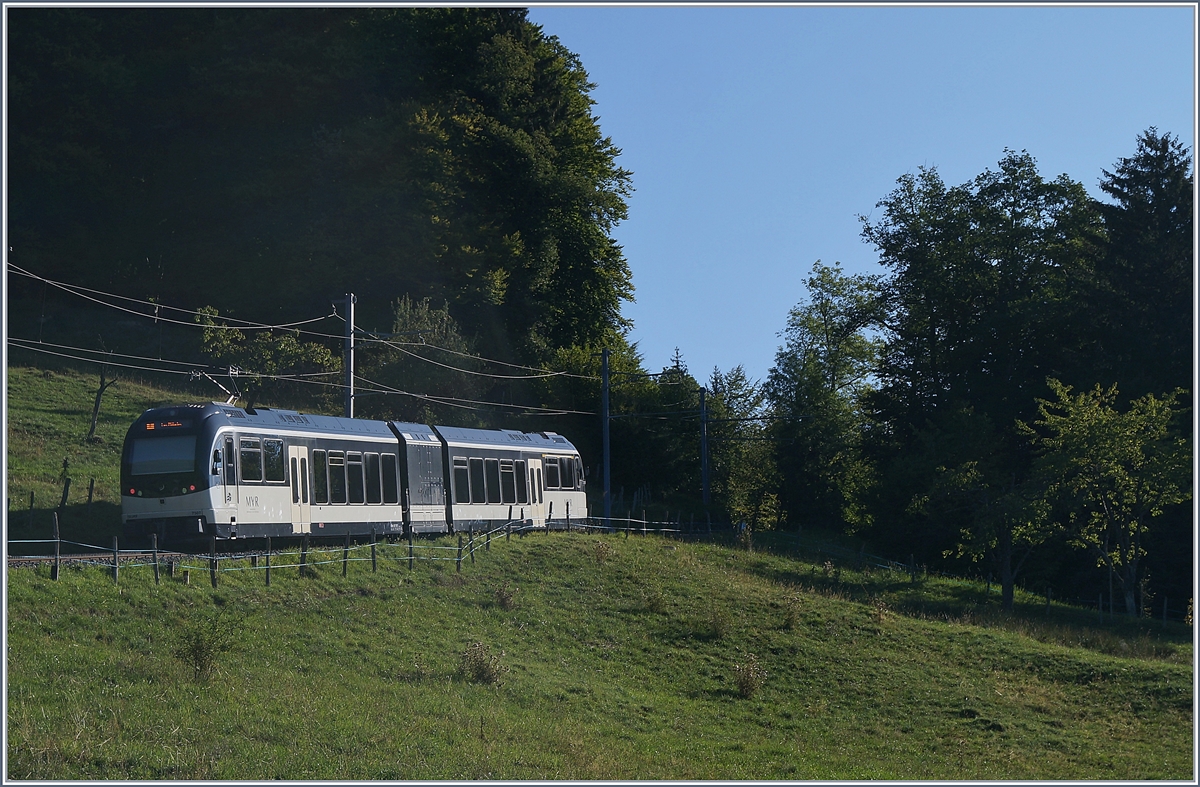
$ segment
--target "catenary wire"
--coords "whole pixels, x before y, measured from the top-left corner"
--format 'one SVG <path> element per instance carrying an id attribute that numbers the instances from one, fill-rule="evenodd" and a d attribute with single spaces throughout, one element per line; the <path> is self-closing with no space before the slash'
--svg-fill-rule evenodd
<path id="1" fill-rule="evenodd" d="M 203 312 L 165 305 L 48 279 L 21 268 L 10 262 L 7 267 L 19 274 L 37 280 L 94 303 L 126 313 L 171 324 L 192 327 L 214 328 L 221 330 L 257 330 L 292 329 L 297 326 L 334 318 L 346 320 L 335 311 L 329 315 L 291 323 L 275 325 L 227 317 L 213 316 Z M 595 376 L 543 369 L 515 364 L 460 352 L 425 342 L 395 342 L 371 336 L 366 331 L 357 338 L 361 341 L 384 344 L 408 353 L 419 360 L 459 372 L 498 379 L 533 379 L 557 376 L 566 376 L 580 379 L 597 380 Z M 491 374 L 449 366 L 402 349 L 401 345 L 425 347 L 493 364 L 539 372 L 539 374 L 526 376 L 508 376 Z M 157 314 L 161 308 L 195 316 L 202 315 L 241 325 L 215 324 L 205 324 L 168 318 Z M 136 303 L 155 309 L 156 314 L 149 314 L 120 306 L 83 294 L 87 292 Z M 333 340 L 343 340 L 344 336 L 316 331 L 295 329 L 297 333 Z"/>
<path id="2" fill-rule="evenodd" d="M 408 396 L 436 404 L 473 410 L 481 409 L 469 405 L 477 405 L 523 411 L 532 416 L 548 416 L 572 414 L 595 415 L 591 412 L 477 400 L 471 400 L 416 393 L 392 387 L 355 375 L 355 379 L 376 387 L 365 392 Z M 10 337 L 9 342 L 18 348 L 64 358 L 91 363 L 102 363 L 109 366 L 149 372 L 192 376 L 193 371 L 204 365 L 166 359 L 145 359 L 189 367 L 189 371 L 117 362 L 50 350 L 38 342 Z M 314 375 L 276 375 L 243 370 L 228 374 L 232 377 L 257 377 L 346 390 L 345 384 L 306 379 L 312 376 L 324 376 L 341 373 L 337 372 L 325 372 Z M 50 345 L 83 353 L 102 352 L 62 345 Z M 139 356 L 124 356 L 141 359 L 145 358 Z"/>

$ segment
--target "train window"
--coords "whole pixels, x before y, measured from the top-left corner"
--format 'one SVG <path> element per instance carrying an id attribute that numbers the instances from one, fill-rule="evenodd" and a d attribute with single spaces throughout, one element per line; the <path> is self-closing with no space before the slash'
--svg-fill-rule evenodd
<path id="1" fill-rule="evenodd" d="M 309 484 L 307 462 L 307 458 L 301 457 L 300 462 L 300 472 L 302 495 L 302 501 L 305 505 L 309 503 Z"/>
<path id="2" fill-rule="evenodd" d="M 516 503 L 515 475 L 514 464 L 513 460 L 500 460 L 500 484 L 501 502 L 508 504 Z"/>
<path id="3" fill-rule="evenodd" d="M 574 478 L 575 476 L 573 459 L 569 457 L 560 457 L 560 486 L 564 489 L 570 489 L 574 488 Z"/>
<path id="4" fill-rule="evenodd" d="M 369 453 L 365 455 L 366 499 L 368 504 L 381 504 L 382 496 L 379 454 Z"/>
<path id="5" fill-rule="evenodd" d="M 574 459 L 574 463 L 576 470 L 577 484 L 576 484 L 579 489 L 585 489 L 585 469 L 578 454 Z"/>
<path id="6" fill-rule="evenodd" d="M 232 437 L 226 437 L 224 441 L 224 457 L 225 461 L 224 470 L 224 480 L 226 485 L 235 485 L 237 481 L 236 475 L 234 441 Z"/>
<path id="7" fill-rule="evenodd" d="M 469 461 L 470 465 L 470 477 L 471 503 L 482 503 L 486 502 L 484 491 L 484 459 L 471 457 Z"/>
<path id="8" fill-rule="evenodd" d="M 398 490 L 397 456 L 392 454 L 382 454 L 382 479 L 383 487 L 382 491 L 383 503 L 387 505 L 393 505 L 399 503 Z"/>
<path id="9" fill-rule="evenodd" d="M 334 504 L 345 504 L 347 500 L 345 466 L 345 454 L 340 451 L 329 451 L 328 456 L 328 470 L 330 493 L 330 502 Z"/>
<path id="10" fill-rule="evenodd" d="M 460 504 L 466 504 L 471 502 L 468 463 L 467 457 L 453 457 L 453 468 L 454 502 Z"/>
<path id="11" fill-rule="evenodd" d="M 523 505 L 529 503 L 528 492 L 528 487 L 527 464 L 524 460 L 517 460 L 515 463 L 515 473 L 516 493 L 517 503 Z"/>
<path id="12" fill-rule="evenodd" d="M 544 490 L 542 470 L 539 468 L 536 473 L 536 480 L 535 489 L 537 497 L 537 503 L 544 503 Z"/>
<path id="13" fill-rule="evenodd" d="M 285 469 L 283 445 L 283 440 L 275 439 L 263 439 L 263 460 L 265 480 L 269 482 L 285 482 Z"/>
<path id="14" fill-rule="evenodd" d="M 240 443 L 241 481 L 254 482 L 262 481 L 262 453 L 259 439 L 242 439 Z"/>
<path id="15" fill-rule="evenodd" d="M 364 489 L 363 454 L 355 452 L 346 452 L 346 466 L 348 501 L 351 504 L 363 504 L 365 500 Z"/>
<path id="16" fill-rule="evenodd" d="M 485 475 L 487 487 L 487 503 L 501 503 L 500 479 L 499 474 L 498 459 L 485 459 Z"/>
<path id="17" fill-rule="evenodd" d="M 313 452 L 313 501 L 317 504 L 325 504 L 329 502 L 326 461 L 326 452 L 321 450 L 317 450 Z"/>
<path id="18" fill-rule="evenodd" d="M 291 468 L 291 487 L 293 504 L 300 504 L 299 477 L 297 459 L 293 456 L 290 460 Z"/>
<path id="19" fill-rule="evenodd" d="M 545 488 L 554 489 L 559 488 L 560 485 L 558 457 L 545 457 L 543 463 L 545 474 Z"/>

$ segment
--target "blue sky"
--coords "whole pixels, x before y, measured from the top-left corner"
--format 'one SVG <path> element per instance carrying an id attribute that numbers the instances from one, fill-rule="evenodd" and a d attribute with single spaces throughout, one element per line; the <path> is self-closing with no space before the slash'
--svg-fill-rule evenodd
<path id="1" fill-rule="evenodd" d="M 752 379 L 766 379 L 790 309 L 806 297 L 803 282 L 815 261 L 840 262 L 847 273 L 882 272 L 873 249 L 861 241 L 858 214 L 869 215 L 902 174 L 933 165 L 949 185 L 963 183 L 998 163 L 1006 148 L 1030 151 L 1045 178 L 1067 173 L 1099 198 L 1101 171 L 1134 152 L 1137 134 L 1151 126 L 1171 132 L 1192 149 L 1195 137 L 1194 16 L 1193 7 L 817 7 L 541 7 L 531 7 L 529 18 L 577 54 L 596 86 L 593 96 L 602 129 L 623 152 L 618 162 L 634 173 L 629 218 L 614 232 L 632 268 L 637 300 L 623 311 L 636 323 L 632 334 L 652 371 L 667 365 L 677 346 L 693 374 L 704 381 L 715 365 L 724 371 L 741 364 Z"/>

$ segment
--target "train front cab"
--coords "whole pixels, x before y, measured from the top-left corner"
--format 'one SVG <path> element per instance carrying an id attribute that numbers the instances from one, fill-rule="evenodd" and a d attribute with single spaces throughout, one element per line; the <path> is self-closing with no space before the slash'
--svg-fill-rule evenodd
<path id="1" fill-rule="evenodd" d="M 120 472 L 123 533 L 125 537 L 148 542 L 151 535 L 157 535 L 160 542 L 202 538 L 216 519 L 229 507 L 221 482 L 219 452 L 214 453 L 215 436 L 224 420 L 217 405 L 182 405 L 148 410 L 128 429 L 122 451 Z"/>

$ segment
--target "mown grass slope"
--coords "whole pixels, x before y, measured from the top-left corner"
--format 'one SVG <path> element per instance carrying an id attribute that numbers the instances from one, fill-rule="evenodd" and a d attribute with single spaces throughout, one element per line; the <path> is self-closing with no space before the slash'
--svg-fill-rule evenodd
<path id="1" fill-rule="evenodd" d="M 117 586 L 102 567 L 66 571 L 56 584 L 45 569 L 13 569 L 8 577 L 9 778 L 461 779 L 919 779 L 1192 778 L 1192 653 L 1186 632 L 1162 635 L 1154 658 L 1109 655 L 1092 648 L 1043 642 L 1019 630 L 896 613 L 888 602 L 912 591 L 905 576 L 842 573 L 838 581 L 789 556 L 634 536 L 554 533 L 495 543 L 457 574 L 452 563 L 420 562 L 409 572 L 400 547 L 385 547 L 378 572 L 354 562 L 345 580 L 336 562 L 302 580 L 295 569 L 275 569 L 268 589 L 261 570 L 224 573 L 215 592 L 204 573 L 155 585 L 149 568 L 123 570 Z M 182 633 L 213 619 L 224 620 L 237 632 L 206 679 L 176 654 Z M 462 654 L 480 642 L 498 681 L 471 678 Z M 757 691 L 745 697 L 735 679 L 752 654 L 766 675 Z M 872 588 L 861 601 L 848 591 Z"/>
<path id="2" fill-rule="evenodd" d="M 322 565 L 303 580 L 295 569 L 275 569 L 268 589 L 262 569 L 224 572 L 215 591 L 197 560 L 188 585 L 179 576 L 155 585 L 150 567 L 123 568 L 117 586 L 103 567 L 65 569 L 59 582 L 50 581 L 48 567 L 11 569 L 7 575 L 8 777 L 16 779 L 167 778 L 238 779 L 856 779 L 1194 778 L 1192 630 L 1154 622 L 1101 623 L 1094 615 L 1018 594 L 1017 615 L 999 615 L 981 585 L 832 566 L 792 551 L 793 542 L 760 537 L 753 552 L 732 545 L 672 542 L 653 537 L 556 533 L 498 542 L 457 573 L 452 562 L 420 562 L 409 572 L 402 546 L 382 547 L 378 573 L 364 563 Z M 125 381 L 106 392 L 97 443 L 84 443 L 96 378 L 70 370 L 8 369 L 9 539 L 49 536 L 49 510 L 58 505 L 62 457 L 73 480 L 64 536 L 107 546 L 119 528 L 117 460 L 125 428 L 146 406 L 208 398 Z M 220 645 L 222 626 L 232 633 L 226 650 L 214 649 L 212 673 L 199 675 L 184 643 Z M 762 685 L 738 686 L 752 655 Z M 98 479 L 90 517 L 84 505 L 87 478 Z M 32 527 L 27 526 L 28 491 L 37 495 Z"/>

